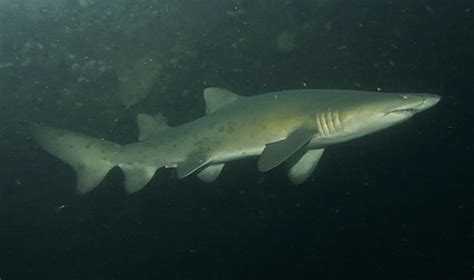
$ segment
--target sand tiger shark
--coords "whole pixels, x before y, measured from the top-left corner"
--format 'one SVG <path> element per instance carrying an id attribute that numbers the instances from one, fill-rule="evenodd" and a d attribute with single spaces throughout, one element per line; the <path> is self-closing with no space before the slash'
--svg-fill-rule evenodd
<path id="1" fill-rule="evenodd" d="M 301 184 L 308 178 L 316 167 L 326 147 L 351 140 L 396 125 L 437 104 L 440 99 L 439 95 L 416 93 L 384 93 L 363 91 L 306 89 L 278 91 L 249 97 L 241 96 L 221 88 L 208 88 L 203 91 L 206 107 L 206 115 L 195 120 L 175 127 L 169 127 L 163 117 L 140 114 L 136 117 L 139 130 L 139 142 L 122 145 L 74 132 L 37 125 L 32 126 L 33 135 L 39 145 L 51 154 L 72 166 L 77 174 L 77 188 L 80 193 L 85 193 L 95 189 L 113 167 L 119 166 L 124 173 L 126 192 L 133 193 L 139 191 L 150 181 L 158 168 L 176 168 L 177 178 L 183 178 L 195 172 L 202 181 L 209 182 L 215 181 L 227 162 L 253 156 L 259 156 L 257 166 L 259 171 L 265 172 L 286 162 L 288 167 L 288 178 L 295 184 Z"/>

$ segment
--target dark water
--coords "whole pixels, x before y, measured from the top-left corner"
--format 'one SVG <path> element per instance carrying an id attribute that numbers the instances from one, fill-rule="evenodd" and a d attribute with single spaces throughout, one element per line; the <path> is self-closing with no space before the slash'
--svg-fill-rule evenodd
<path id="1" fill-rule="evenodd" d="M 364 1 L 338 0 L 144 1 L 119 0 L 115 1 L 74 0 L 26 1 L 0 0 L 0 216 L 0 279 L 386 279 L 472 279 L 474 275 L 474 186 L 472 121 L 474 113 L 474 4 L 470 1 Z M 203 115 L 202 90 L 209 86 L 221 86 L 246 95 L 291 88 L 335 88 L 392 91 L 434 92 L 443 96 L 441 104 L 404 124 L 365 138 L 328 149 L 315 173 L 307 183 L 297 187 L 288 184 L 283 167 L 260 175 L 254 159 L 229 163 L 215 184 L 204 184 L 194 178 L 175 180 L 168 170 L 160 170 L 146 189 L 134 195 L 124 194 L 121 171 L 114 169 L 96 191 L 83 196 L 74 194 L 74 174 L 72 169 L 41 150 L 29 137 L 26 125 L 32 121 L 76 130 L 122 143 L 135 141 L 137 131 L 134 119 L 136 114 L 162 112 L 172 124 L 179 124 Z M 138 89 L 142 90 L 141 98 L 126 95 Z"/>

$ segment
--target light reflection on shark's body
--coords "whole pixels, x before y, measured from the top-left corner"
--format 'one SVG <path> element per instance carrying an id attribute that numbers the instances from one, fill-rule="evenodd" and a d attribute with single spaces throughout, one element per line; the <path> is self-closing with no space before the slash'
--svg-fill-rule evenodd
<path id="1" fill-rule="evenodd" d="M 417 113 L 434 106 L 441 97 L 431 94 L 405 93 L 383 93 L 360 91 L 334 90 L 292 90 L 268 93 L 251 97 L 243 97 L 220 88 L 208 88 L 203 92 L 206 103 L 206 116 L 176 127 L 168 127 L 163 119 L 142 114 L 137 117 L 140 133 L 139 142 L 125 145 L 121 145 L 68 131 L 33 125 L 33 135 L 40 145 L 49 152 L 72 166 L 77 173 L 78 190 L 83 193 L 94 189 L 114 166 L 119 166 L 125 174 L 125 187 L 128 192 L 135 192 L 143 188 L 153 176 L 157 169 L 162 167 L 176 168 L 178 177 L 183 178 L 195 172 L 202 181 L 213 182 L 220 173 L 226 162 L 250 156 L 260 156 L 257 167 L 261 171 L 267 171 L 284 162 L 289 164 L 288 175 L 291 181 L 296 184 L 302 183 L 310 176 L 327 146 L 351 140 L 397 124 L 408 119 Z"/>

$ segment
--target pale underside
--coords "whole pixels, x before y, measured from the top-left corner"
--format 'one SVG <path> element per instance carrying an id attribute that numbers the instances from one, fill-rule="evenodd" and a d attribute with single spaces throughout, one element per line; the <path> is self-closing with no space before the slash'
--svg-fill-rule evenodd
<path id="1" fill-rule="evenodd" d="M 333 144 L 344 142 L 392 125 L 410 117 L 415 113 L 430 107 L 439 101 L 439 96 L 423 94 L 412 95 L 413 102 L 405 101 L 408 97 L 399 94 L 383 95 L 369 92 L 334 90 L 296 90 L 276 92 L 250 97 L 242 97 L 223 89 L 209 88 L 203 92 L 206 103 L 206 116 L 176 127 L 169 127 L 161 115 L 153 116 L 142 114 L 137 116 L 139 131 L 139 142 L 126 145 L 121 145 L 69 131 L 34 125 L 32 131 L 36 140 L 45 150 L 72 166 L 77 174 L 77 183 L 79 192 L 84 193 L 95 189 L 113 166 L 119 166 L 125 174 L 125 189 L 131 193 L 140 190 L 149 182 L 159 168 L 175 168 L 178 179 L 194 173 L 203 181 L 210 182 L 216 180 L 227 162 L 251 156 L 259 156 L 257 167 L 260 171 L 264 172 L 286 163 L 289 180 L 296 184 L 300 184 L 307 180 L 316 167 L 326 147 Z M 359 118 L 349 127 L 341 115 L 352 109 Z M 377 107 L 365 111 L 369 112 L 368 116 L 359 117 L 368 104 L 374 104 L 374 100 L 378 100 Z M 371 120 L 373 125 L 366 120 L 374 111 L 380 111 L 379 115 Z M 346 111 L 339 110 L 344 107 Z"/>

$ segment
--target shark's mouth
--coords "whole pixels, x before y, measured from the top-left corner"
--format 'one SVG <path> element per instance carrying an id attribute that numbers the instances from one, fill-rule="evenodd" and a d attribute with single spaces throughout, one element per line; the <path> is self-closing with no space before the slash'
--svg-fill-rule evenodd
<path id="1" fill-rule="evenodd" d="M 419 110 L 412 108 L 408 108 L 404 109 L 398 109 L 391 111 L 385 114 L 387 115 L 392 114 L 396 115 L 411 116 L 419 112 Z"/>

